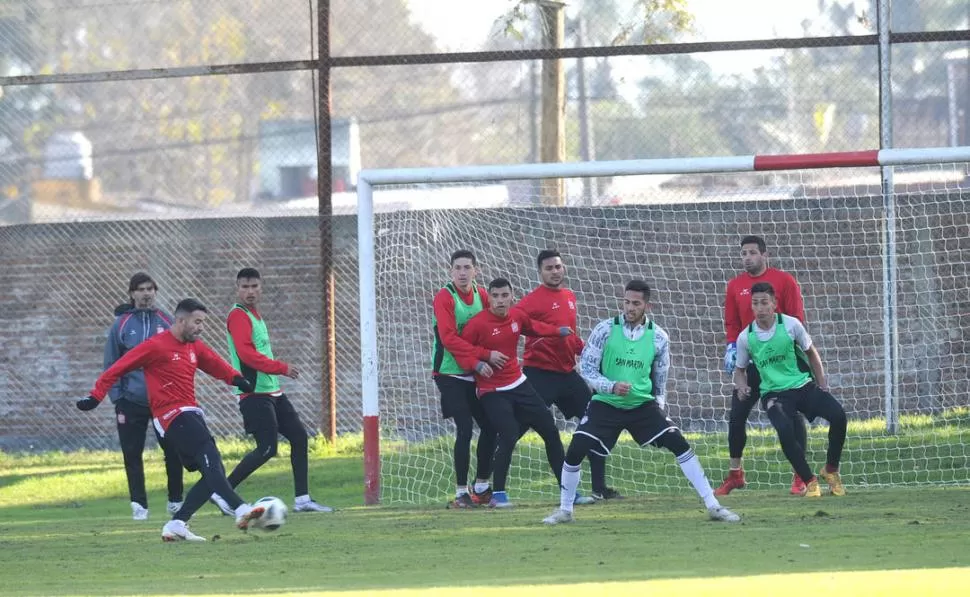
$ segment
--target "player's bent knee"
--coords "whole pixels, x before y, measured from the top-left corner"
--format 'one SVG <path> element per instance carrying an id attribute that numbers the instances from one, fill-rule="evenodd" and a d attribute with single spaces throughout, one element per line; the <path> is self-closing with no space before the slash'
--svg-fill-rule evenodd
<path id="1" fill-rule="evenodd" d="M 672 452 L 675 456 L 679 456 L 684 453 L 690 450 L 690 444 L 684 437 L 679 430 L 674 429 L 662 434 L 656 441 L 657 445 Z"/>

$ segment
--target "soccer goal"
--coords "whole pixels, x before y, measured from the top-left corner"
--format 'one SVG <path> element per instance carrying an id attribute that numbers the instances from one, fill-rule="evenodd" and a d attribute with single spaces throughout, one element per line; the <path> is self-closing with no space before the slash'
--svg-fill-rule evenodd
<path id="1" fill-rule="evenodd" d="M 500 276 L 511 280 L 518 298 L 538 284 L 535 257 L 542 248 L 559 249 L 567 266 L 567 285 L 578 295 L 579 334 L 585 337 L 599 320 L 618 314 L 624 282 L 642 277 L 655 289 L 652 318 L 671 334 L 672 367 L 667 396 L 669 414 L 688 436 L 715 486 L 727 469 L 726 427 L 731 387 L 722 369 L 724 292 L 727 281 L 740 271 L 739 240 L 750 233 L 766 238 L 771 265 L 794 274 L 802 287 L 809 329 L 820 352 L 834 393 L 851 419 L 841 474 L 849 487 L 970 483 L 970 476 L 970 147 L 799 155 L 700 158 L 362 171 L 358 186 L 361 361 L 367 503 L 433 503 L 447 500 L 454 488 L 452 461 L 453 424 L 440 416 L 439 397 L 431 377 L 432 297 L 448 280 L 448 258 L 455 249 L 472 249 L 480 259 L 480 284 Z M 625 433 L 608 461 L 608 482 L 627 494 L 689 490 L 670 453 L 636 447 Z M 750 418 L 745 463 L 749 487 L 784 489 L 792 475 L 766 417 L 757 407 Z M 558 492 L 540 443 L 531 431 L 519 444 L 509 482 L 510 495 L 517 500 L 556 501 Z M 810 429 L 809 460 L 814 467 L 824 462 L 827 423 L 818 419 Z M 566 443 L 575 424 L 556 413 Z M 588 491 L 588 468 L 581 489 Z"/>

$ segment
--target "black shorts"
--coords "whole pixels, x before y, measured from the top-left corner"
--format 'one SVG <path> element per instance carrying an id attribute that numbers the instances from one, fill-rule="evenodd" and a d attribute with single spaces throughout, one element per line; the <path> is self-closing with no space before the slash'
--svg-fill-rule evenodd
<path id="1" fill-rule="evenodd" d="M 165 439 L 178 455 L 184 467 L 189 471 L 198 471 L 200 467 L 197 461 L 203 451 L 203 447 L 210 442 L 215 443 L 202 414 L 196 411 L 184 411 L 175 416 L 165 433 Z"/>
<path id="2" fill-rule="evenodd" d="M 510 390 L 489 392 L 482 395 L 480 401 L 489 419 L 496 428 L 501 429 L 504 423 L 510 420 L 516 421 L 520 427 L 534 427 L 547 418 L 551 423 L 552 417 L 548 409 L 528 380 Z"/>
<path id="3" fill-rule="evenodd" d="M 440 394 L 440 405 L 442 417 L 446 419 L 451 418 L 464 418 L 471 417 L 478 421 L 484 420 L 485 414 L 479 399 L 476 394 L 476 387 L 474 382 L 460 379 L 447 375 L 435 375 L 434 380 Z"/>
<path id="4" fill-rule="evenodd" d="M 574 371 L 566 373 L 531 367 L 524 367 L 523 371 L 529 381 L 548 407 L 556 405 L 566 419 L 582 417 L 592 396 L 592 392 L 578 372 Z"/>
<path id="5" fill-rule="evenodd" d="M 792 416 L 797 412 L 801 412 L 810 423 L 820 416 L 825 416 L 822 411 L 825 410 L 825 404 L 834 399 L 831 394 L 822 389 L 812 381 L 810 381 L 799 388 L 777 392 L 767 392 L 761 396 L 761 407 L 767 412 L 777 401 L 783 405 L 783 411 Z"/>
<path id="6" fill-rule="evenodd" d="M 265 394 L 253 394 L 241 399 L 239 403 L 239 409 L 242 415 L 246 433 L 256 435 L 262 432 L 276 432 L 292 423 L 299 422 L 299 416 L 294 407 L 284 393 L 276 397 Z"/>
<path id="7" fill-rule="evenodd" d="M 657 441 L 664 433 L 678 428 L 654 399 L 636 408 L 628 410 L 620 409 L 598 400 L 591 400 L 585 415 L 581 420 L 575 434 L 585 435 L 594 439 L 599 445 L 599 449 L 593 447 L 592 452 L 607 457 L 615 445 L 621 432 L 626 429 L 639 445 L 644 446 L 650 444 L 658 446 Z"/>

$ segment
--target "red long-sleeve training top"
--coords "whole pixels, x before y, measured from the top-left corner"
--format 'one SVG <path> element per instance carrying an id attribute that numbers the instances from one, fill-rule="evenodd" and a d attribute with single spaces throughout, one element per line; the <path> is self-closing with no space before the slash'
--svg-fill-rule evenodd
<path id="1" fill-rule="evenodd" d="M 140 368 L 144 371 L 150 411 L 164 432 L 172 421 L 183 410 L 198 409 L 194 385 L 196 369 L 200 369 L 211 376 L 230 384 L 239 373 L 202 341 L 182 342 L 168 330 L 152 337 L 129 351 L 99 376 L 90 395 L 99 400 L 103 400 L 109 390 L 121 376 L 132 370 Z"/>
<path id="2" fill-rule="evenodd" d="M 510 389 L 522 383 L 525 379 L 517 357 L 519 338 L 524 334 L 531 336 L 559 336 L 559 327 L 539 321 L 534 321 L 521 310 L 513 308 L 506 317 L 499 317 L 486 310 L 481 312 L 468 321 L 462 332 L 461 337 L 472 345 L 481 349 L 487 354 L 494 350 L 501 352 L 510 358 L 503 368 L 493 368 L 493 375 L 485 378 L 475 371 L 476 390 L 479 397 L 490 392 Z M 482 358 L 467 356 L 455 358 L 461 367 L 472 371 Z"/>

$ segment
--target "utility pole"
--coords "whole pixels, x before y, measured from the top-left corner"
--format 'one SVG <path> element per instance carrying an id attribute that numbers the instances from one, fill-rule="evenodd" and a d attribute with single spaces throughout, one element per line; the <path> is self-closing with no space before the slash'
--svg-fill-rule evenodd
<path id="1" fill-rule="evenodd" d="M 542 113 L 540 158 L 542 162 L 563 162 L 565 158 L 565 80 L 562 61 L 558 59 L 543 59 L 542 64 Z M 557 0 L 539 0 L 540 20 L 544 42 L 543 47 L 547 49 L 562 49 L 565 32 L 565 3 Z M 558 178 L 542 180 L 541 201 L 543 205 L 565 206 L 563 180 Z"/>
<path id="2" fill-rule="evenodd" d="M 590 117 L 584 58 L 578 57 L 577 62 L 578 123 L 579 129 L 580 156 L 582 161 L 591 161 L 595 159 L 595 146 L 593 130 L 590 124 Z M 583 177 L 583 199 L 585 205 L 593 205 L 598 192 L 597 178 L 591 177 Z M 576 46 L 585 47 L 585 19 L 580 15 L 576 22 Z"/>

